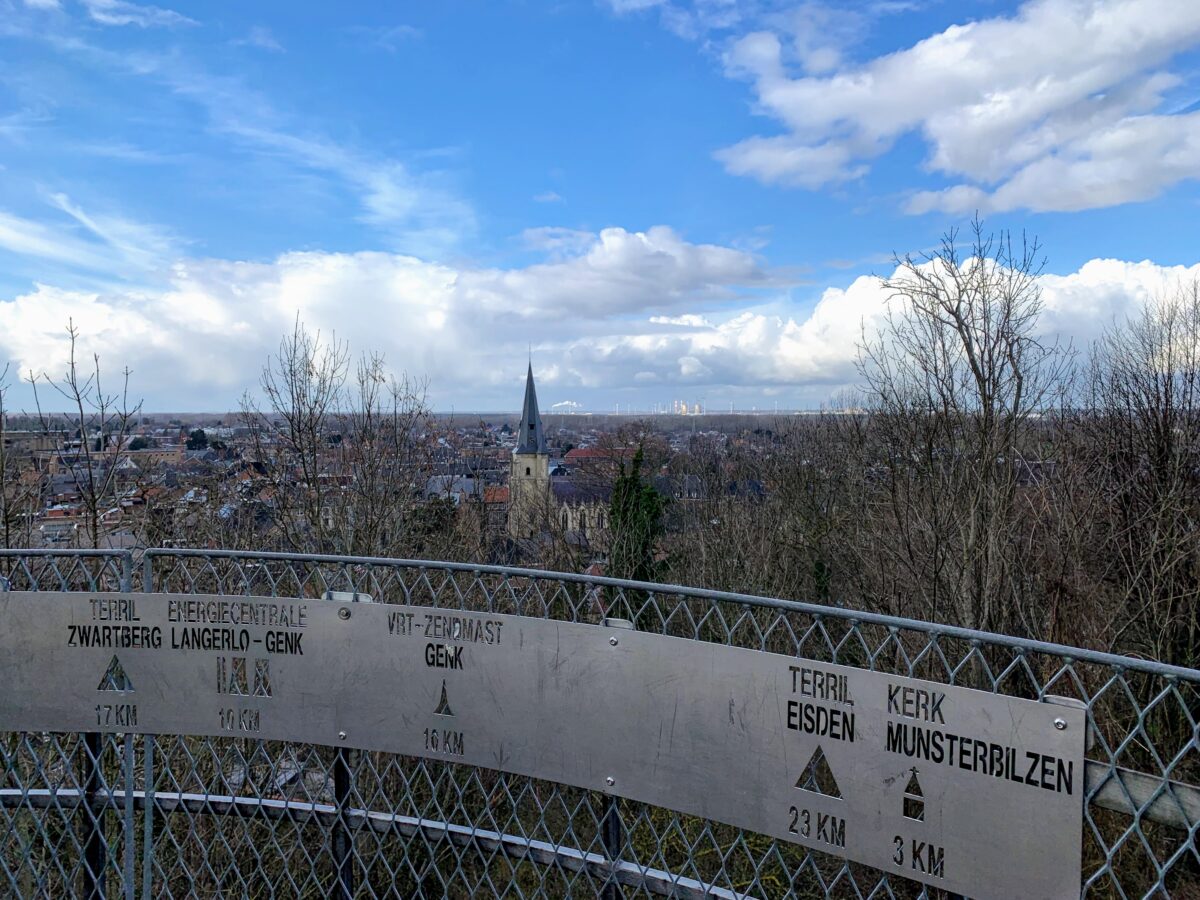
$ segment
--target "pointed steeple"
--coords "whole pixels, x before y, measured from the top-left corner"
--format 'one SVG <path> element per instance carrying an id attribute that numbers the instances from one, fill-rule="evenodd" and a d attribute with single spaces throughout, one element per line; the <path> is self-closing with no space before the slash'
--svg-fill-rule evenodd
<path id="1" fill-rule="evenodd" d="M 523 409 L 519 430 L 517 446 L 514 452 L 518 454 L 546 454 L 547 449 L 538 407 L 531 362 L 527 374 L 527 379 Z"/>

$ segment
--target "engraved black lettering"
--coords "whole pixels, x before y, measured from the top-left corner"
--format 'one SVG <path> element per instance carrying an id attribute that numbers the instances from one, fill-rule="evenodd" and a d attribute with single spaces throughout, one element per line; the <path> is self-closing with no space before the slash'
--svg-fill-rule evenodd
<path id="1" fill-rule="evenodd" d="M 942 878 L 944 877 L 944 851 L 942 847 L 914 839 L 911 843 L 911 853 L 910 864 L 912 869 L 926 875 Z"/>
<path id="2" fill-rule="evenodd" d="M 1000 777 L 1003 772 L 1004 750 L 1006 749 L 1000 745 L 992 743 L 990 747 L 989 774 L 993 776 Z"/>
<path id="3" fill-rule="evenodd" d="M 268 653 L 287 655 L 303 655 L 302 640 L 304 635 L 298 632 L 286 631 L 268 631 L 264 636 L 264 646 Z"/>
<path id="4" fill-rule="evenodd" d="M 1035 770 L 1040 762 L 1040 755 L 1032 752 L 1027 752 L 1026 757 L 1030 760 L 1030 764 L 1023 782 L 1029 785 L 1037 786 L 1038 782 L 1034 775 Z"/>
<path id="5" fill-rule="evenodd" d="M 131 648 L 158 649 L 161 645 L 162 635 L 161 628 L 157 626 L 152 627 L 137 625 L 68 625 L 68 647 L 116 649 Z"/>
<path id="6" fill-rule="evenodd" d="M 830 814 L 818 813 L 818 821 L 817 836 L 819 840 L 834 846 L 845 847 L 845 823 L 843 819 Z"/>
<path id="7" fill-rule="evenodd" d="M 1057 761 L 1057 780 L 1055 790 L 1060 793 L 1073 794 L 1073 761 L 1065 761 L 1059 758 Z"/>
<path id="8" fill-rule="evenodd" d="M 913 838 L 911 848 L 911 868 L 922 873 L 926 872 L 924 861 L 924 855 L 926 848 L 926 844 L 922 841 L 918 841 Z"/>
<path id="9" fill-rule="evenodd" d="M 433 753 L 438 753 L 455 756 L 462 756 L 466 753 L 463 732 L 454 730 L 433 728 L 424 728 L 425 748 L 426 752 Z"/>
<path id="10" fill-rule="evenodd" d="M 786 728 L 803 733 L 829 737 L 833 739 L 852 743 L 855 739 L 855 713 L 836 709 L 831 709 L 811 703 L 794 700 L 788 700 L 786 708 Z"/>
<path id="11" fill-rule="evenodd" d="M 411 635 L 413 632 L 413 622 L 414 614 L 410 612 L 395 611 L 388 613 L 388 628 L 390 634 L 399 635 Z"/>
<path id="12" fill-rule="evenodd" d="M 248 708 L 225 708 L 218 710 L 220 730 L 253 733 L 261 731 L 261 714 L 259 710 Z"/>
<path id="13" fill-rule="evenodd" d="M 118 704 L 98 704 L 95 708 L 98 728 L 126 728 L 137 727 L 138 721 L 136 704 L 128 703 Z"/>
<path id="14" fill-rule="evenodd" d="M 1070 794 L 1074 792 L 1074 762 L 1031 751 L 1023 752 L 1028 767 L 1022 767 L 1019 750 L 999 744 L 902 721 L 888 720 L 884 743 L 885 752 L 954 767 L 986 777 L 1000 778 L 1054 792 Z M 799 706 L 794 711 L 789 704 L 786 722 L 788 729 L 805 730 L 805 719 Z"/>
<path id="15" fill-rule="evenodd" d="M 903 753 L 902 742 L 904 731 L 907 727 L 904 723 L 888 721 L 887 726 L 887 732 L 885 742 L 885 751 L 895 753 Z M 889 686 L 889 707 L 891 703 L 890 695 L 891 689 Z"/>
<path id="16" fill-rule="evenodd" d="M 241 629 L 210 627 L 171 628 L 171 648 L 179 650 L 219 650 L 239 652 L 247 650 L 251 643 L 249 630 Z"/>
<path id="17" fill-rule="evenodd" d="M 933 692 L 933 698 L 930 706 L 929 721 L 937 721 L 942 724 L 946 724 L 941 709 L 942 704 L 945 698 L 945 694 L 941 692 Z"/>

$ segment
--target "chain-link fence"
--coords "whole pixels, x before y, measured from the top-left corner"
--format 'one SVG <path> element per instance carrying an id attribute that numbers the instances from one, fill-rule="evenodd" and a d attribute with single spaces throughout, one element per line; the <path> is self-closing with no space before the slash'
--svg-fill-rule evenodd
<path id="1" fill-rule="evenodd" d="M 545 897 L 594 896 L 918 897 L 938 893 L 897 876 L 726 825 L 550 782 L 423 758 L 253 739 L 158 735 L 5 733 L 0 809 L 2 890 L 17 896 Z M 370 600 L 585 622 L 622 617 L 643 631 L 815 659 L 1025 698 L 1071 697 L 1087 705 L 1089 737 L 1081 894 L 1091 897 L 1200 897 L 1200 672 L 1139 660 L 889 617 L 772 599 L 528 570 L 415 561 L 155 549 L 137 559 L 125 552 L 0 551 L 0 590 L 108 590 Z"/>

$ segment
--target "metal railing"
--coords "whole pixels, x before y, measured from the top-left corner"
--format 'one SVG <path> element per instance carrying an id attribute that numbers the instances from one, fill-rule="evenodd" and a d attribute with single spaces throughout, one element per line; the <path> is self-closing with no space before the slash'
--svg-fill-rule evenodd
<path id="1" fill-rule="evenodd" d="M 881 871 L 733 827 L 572 787 L 434 760 L 242 738 L 11 733 L 3 736 L 3 782 L 0 786 L 0 890 L 20 896 L 271 896 L 440 897 L 680 896 L 833 897 L 934 896 L 936 892 Z M 623 617 L 643 631 L 787 654 L 1027 698 L 1072 697 L 1086 705 L 1089 733 L 1081 895 L 1092 897 L 1200 896 L 1200 672 L 1161 663 L 874 614 L 761 597 L 542 571 L 422 561 L 193 550 L 149 550 L 136 559 L 129 552 L 0 551 L 0 590 L 125 590 L 319 598 L 331 591 L 368 594 L 377 602 L 435 606 L 583 622 Z"/>

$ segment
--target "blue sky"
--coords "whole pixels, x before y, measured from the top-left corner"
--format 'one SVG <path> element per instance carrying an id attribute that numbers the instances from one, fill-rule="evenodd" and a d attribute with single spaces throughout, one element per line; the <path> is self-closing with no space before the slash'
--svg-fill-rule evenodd
<path id="1" fill-rule="evenodd" d="M 62 328 L 71 316 L 108 362 L 133 368 L 133 387 L 154 408 L 230 409 L 295 316 L 359 349 L 384 351 L 393 367 L 428 377 L 436 407 L 501 409 L 519 404 L 525 352 L 532 344 L 545 406 L 571 401 L 596 410 L 705 398 L 710 406 L 813 406 L 853 379 L 854 339 L 877 314 L 892 252 L 920 251 L 979 210 L 992 225 L 1039 234 L 1048 251 L 1047 326 L 1081 340 L 1179 279 L 1199 275 L 1200 6 L 1169 0 L 1041 0 L 1027 3 L 876 0 L 833 4 L 715 0 L 582 0 L 578 2 L 308 3 L 135 3 L 130 0 L 0 0 L 0 366 L 58 372 L 63 362 Z M 27 404 L 26 389 L 13 385 L 9 406 Z"/>

